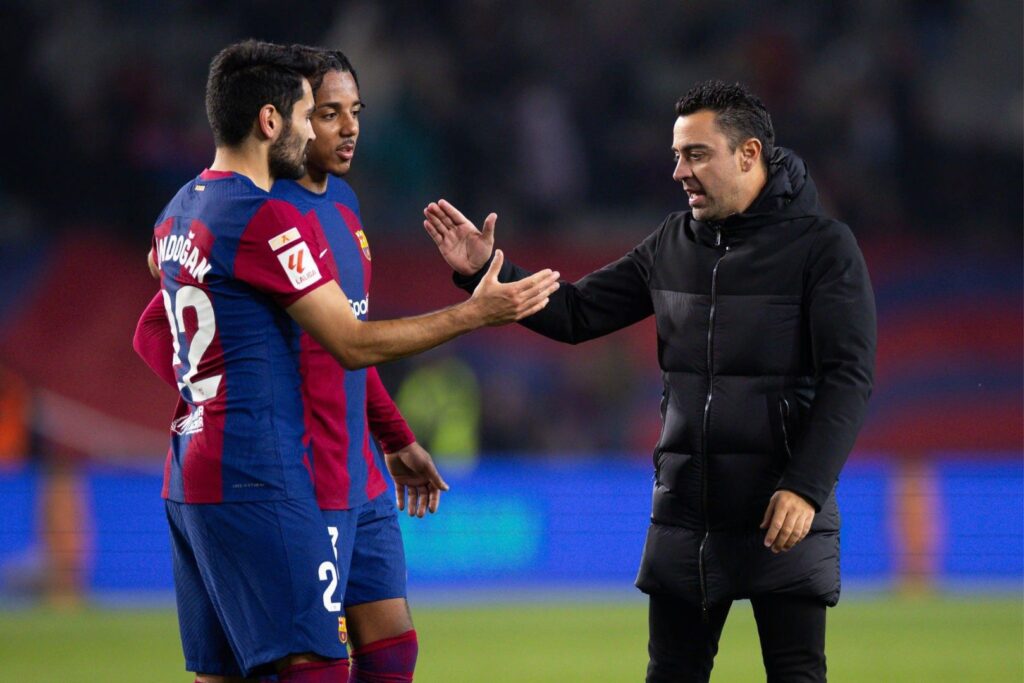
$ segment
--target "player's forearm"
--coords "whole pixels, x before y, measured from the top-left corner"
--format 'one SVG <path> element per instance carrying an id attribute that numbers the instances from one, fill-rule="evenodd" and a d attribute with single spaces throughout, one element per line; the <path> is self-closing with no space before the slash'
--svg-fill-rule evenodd
<path id="1" fill-rule="evenodd" d="M 168 321 L 164 310 L 162 293 L 158 291 L 139 319 L 133 339 L 133 348 L 137 354 L 157 376 L 177 391 L 176 378 L 173 369 L 173 359 L 172 340 Z"/>
<path id="2" fill-rule="evenodd" d="M 558 290 L 551 295 L 549 305 L 535 314 L 519 321 L 524 327 L 553 340 L 571 344 L 578 344 L 610 333 L 639 321 L 653 312 L 649 291 L 645 281 L 639 276 L 632 260 L 627 256 L 591 273 L 575 283 L 561 282 Z M 514 282 L 529 276 L 530 272 L 505 259 L 498 276 L 500 282 Z M 455 284 L 470 293 L 481 278 L 481 272 L 469 277 L 456 274 L 454 279 Z"/>
<path id="3" fill-rule="evenodd" d="M 358 369 L 414 355 L 435 347 L 484 325 L 483 317 L 474 312 L 475 304 L 470 300 L 448 308 L 420 316 L 384 321 L 359 322 L 352 335 L 338 343 L 335 349 L 327 348 L 346 369 Z"/>
<path id="4" fill-rule="evenodd" d="M 354 370 L 397 359 L 427 350 L 485 324 L 487 320 L 478 303 L 471 299 L 446 309 L 420 316 L 387 321 L 362 322 L 355 318 L 346 298 L 336 284 L 330 283 L 305 296 L 289 307 L 288 312 L 315 340 L 347 369 Z"/>
<path id="5" fill-rule="evenodd" d="M 369 367 L 367 373 L 367 418 L 371 433 L 387 453 L 402 449 L 415 441 L 415 437 L 384 385 L 375 367 Z"/>

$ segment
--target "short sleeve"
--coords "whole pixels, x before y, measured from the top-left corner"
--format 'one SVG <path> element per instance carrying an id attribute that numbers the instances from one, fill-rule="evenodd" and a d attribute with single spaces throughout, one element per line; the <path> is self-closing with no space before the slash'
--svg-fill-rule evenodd
<path id="1" fill-rule="evenodd" d="M 234 277 L 271 296 L 281 307 L 287 307 L 324 284 L 331 281 L 330 273 L 321 259 L 321 245 L 323 241 L 317 231 L 291 204 L 278 200 L 267 200 L 253 216 L 241 235 L 234 263 Z"/>

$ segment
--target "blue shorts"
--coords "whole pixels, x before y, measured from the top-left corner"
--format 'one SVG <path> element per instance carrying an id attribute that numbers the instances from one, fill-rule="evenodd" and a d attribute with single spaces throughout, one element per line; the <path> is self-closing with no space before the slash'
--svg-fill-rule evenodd
<path id="1" fill-rule="evenodd" d="M 344 580 L 344 605 L 348 607 L 381 600 L 406 597 L 407 572 L 403 545 L 394 501 L 388 491 L 358 507 L 348 510 L 325 510 L 322 514 L 332 536 L 337 533 L 338 568 Z"/>
<path id="2" fill-rule="evenodd" d="M 228 676 L 245 676 L 270 672 L 272 663 L 289 654 L 312 652 L 330 659 L 347 658 L 339 576 L 331 541 L 314 499 L 213 504 L 187 504 L 165 501 L 170 528 L 178 617 L 187 671 Z"/>

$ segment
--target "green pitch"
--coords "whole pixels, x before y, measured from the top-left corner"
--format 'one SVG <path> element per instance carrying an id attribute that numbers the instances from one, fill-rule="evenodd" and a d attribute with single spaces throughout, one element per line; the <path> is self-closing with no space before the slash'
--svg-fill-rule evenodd
<path id="1" fill-rule="evenodd" d="M 526 603 L 502 606 L 414 609 L 421 649 L 417 678 L 418 683 L 505 682 L 605 682 L 640 681 L 644 680 L 646 615 L 643 602 L 600 604 Z M 1024 682 L 1024 619 L 1020 597 L 984 600 L 888 597 L 881 599 L 850 598 L 829 614 L 828 650 L 830 679 L 833 683 L 873 681 L 923 683 Z M 0 612 L 0 676 L 4 680 L 69 683 L 86 682 L 191 682 L 183 671 L 174 612 L 94 609 L 71 613 L 35 609 Z M 712 679 L 719 682 L 764 680 L 759 657 L 756 632 L 748 603 L 737 603 L 727 624 Z"/>

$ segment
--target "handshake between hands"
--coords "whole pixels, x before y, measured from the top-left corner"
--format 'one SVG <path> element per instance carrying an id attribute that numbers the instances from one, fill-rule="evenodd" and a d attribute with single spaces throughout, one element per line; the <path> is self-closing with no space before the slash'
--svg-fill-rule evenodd
<path id="1" fill-rule="evenodd" d="M 476 306 L 485 325 L 494 326 L 516 321 L 534 314 L 541 310 L 548 304 L 549 298 L 558 288 L 559 272 L 545 269 L 515 282 L 501 283 L 498 278 L 504 259 L 502 250 L 494 251 L 494 236 L 497 214 L 491 213 L 486 217 L 482 232 L 454 206 L 443 199 L 424 208 L 424 227 L 435 243 L 446 262 L 458 273 L 467 277 L 475 275 L 491 260 L 490 264 L 468 303 Z"/>

